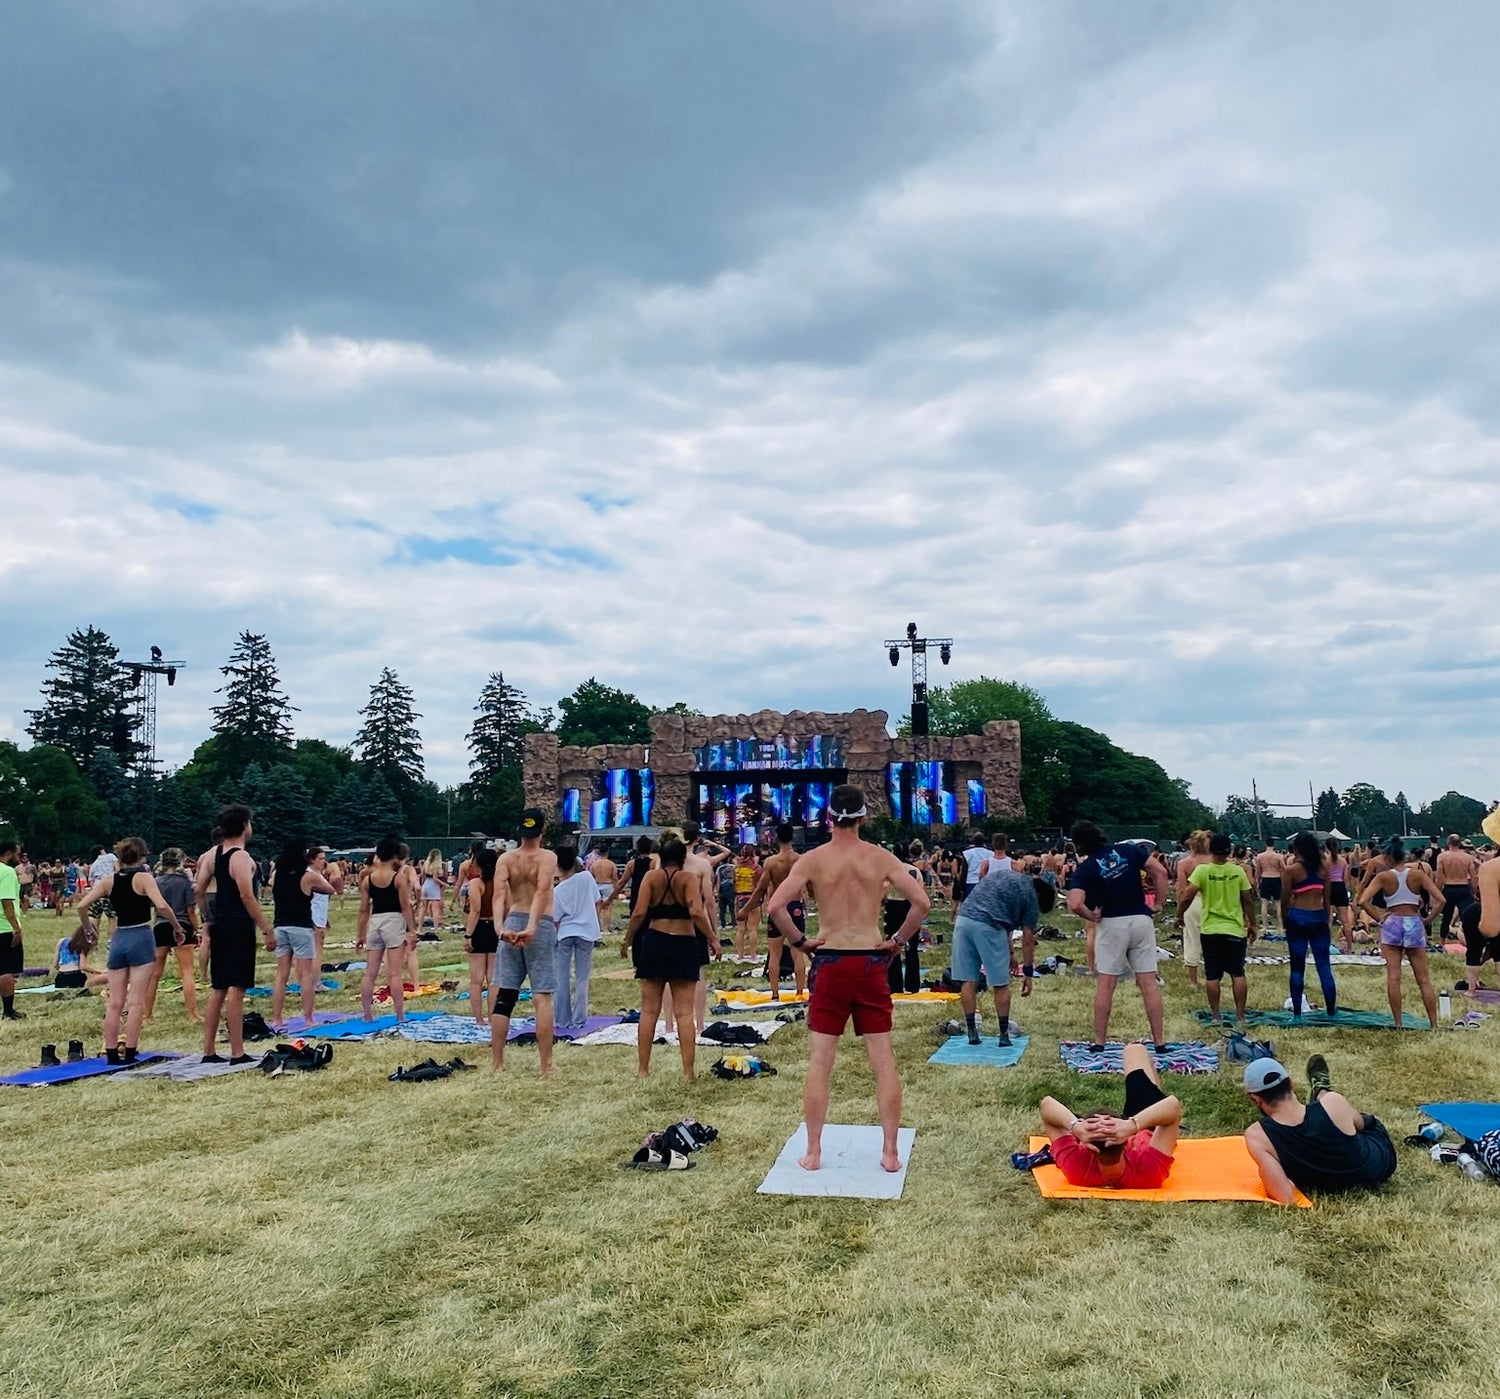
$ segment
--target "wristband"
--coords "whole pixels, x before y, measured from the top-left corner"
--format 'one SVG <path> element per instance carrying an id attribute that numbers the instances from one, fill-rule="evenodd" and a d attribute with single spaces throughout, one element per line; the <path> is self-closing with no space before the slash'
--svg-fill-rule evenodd
<path id="1" fill-rule="evenodd" d="M 792 942 L 791 945 L 794 948 L 799 949 L 806 943 L 807 939 L 805 935 L 797 940 Z"/>

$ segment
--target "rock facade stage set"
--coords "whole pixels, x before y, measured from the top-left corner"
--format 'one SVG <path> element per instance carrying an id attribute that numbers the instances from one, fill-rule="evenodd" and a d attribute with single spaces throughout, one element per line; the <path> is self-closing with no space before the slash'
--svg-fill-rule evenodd
<path id="1" fill-rule="evenodd" d="M 1019 784 L 1021 726 L 1015 721 L 989 721 L 980 735 L 891 738 L 885 712 L 860 709 L 847 713 L 761 711 L 750 715 L 688 716 L 672 713 L 652 715 L 650 744 L 612 744 L 587 747 L 561 746 L 553 733 L 533 733 L 525 738 L 524 781 L 526 803 L 543 809 L 564 827 L 600 830 L 696 820 L 707 830 L 752 843 L 768 827 L 784 822 L 806 829 L 823 829 L 831 788 L 845 781 L 861 788 L 870 816 L 888 815 L 912 827 L 961 825 L 990 816 L 1006 818 L 1023 815 Z"/>

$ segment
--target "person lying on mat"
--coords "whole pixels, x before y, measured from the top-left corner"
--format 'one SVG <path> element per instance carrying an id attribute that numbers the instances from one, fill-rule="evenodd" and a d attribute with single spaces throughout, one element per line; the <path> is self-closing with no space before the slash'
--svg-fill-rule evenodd
<path id="1" fill-rule="evenodd" d="M 1121 1114 L 1098 1110 L 1082 1117 L 1052 1096 L 1043 1097 L 1040 1107 L 1041 1120 L 1050 1145 L 1051 1158 L 1071 1185 L 1155 1190 L 1165 1183 L 1171 1171 L 1183 1109 L 1178 1098 L 1164 1093 L 1150 1054 L 1144 1043 L 1124 1046 L 1125 1098 Z"/>
<path id="2" fill-rule="evenodd" d="M 1375 1116 L 1357 1111 L 1342 1095 L 1332 1091 L 1326 1059 L 1315 1053 L 1306 1064 L 1311 1097 L 1306 1107 L 1296 1098 L 1288 1070 L 1273 1058 L 1254 1059 L 1244 1070 L 1244 1089 L 1262 1116 L 1244 1132 L 1247 1148 L 1257 1165 L 1268 1196 L 1277 1203 L 1290 1203 L 1294 1190 L 1334 1193 L 1378 1186 L 1395 1174 L 1397 1156 L 1386 1128 Z"/>

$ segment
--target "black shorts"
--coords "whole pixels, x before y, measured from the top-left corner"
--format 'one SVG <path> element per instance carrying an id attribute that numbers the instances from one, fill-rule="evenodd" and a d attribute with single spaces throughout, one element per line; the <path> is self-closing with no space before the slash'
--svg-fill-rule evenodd
<path id="1" fill-rule="evenodd" d="M 1273 900 L 1279 900 L 1282 893 L 1282 880 L 1278 878 L 1260 878 L 1259 883 L 1259 895 L 1262 899 Z"/>
<path id="2" fill-rule="evenodd" d="M 798 933 L 805 936 L 806 932 L 806 906 L 802 901 L 797 900 L 789 903 L 786 911 Z M 772 919 L 769 923 L 769 936 L 773 938 L 779 938 L 783 936 Z"/>
<path id="3" fill-rule="evenodd" d="M 1244 978 L 1247 941 L 1245 937 L 1221 934 L 1204 933 L 1201 937 L 1204 979 L 1208 982 L 1219 982 L 1225 974 L 1233 977 Z"/>
<path id="4" fill-rule="evenodd" d="M 1167 1096 L 1144 1070 L 1136 1069 L 1126 1075 L 1124 1104 L 1120 1117 L 1133 1118 Z"/>
<path id="5" fill-rule="evenodd" d="M 154 930 L 154 936 L 155 946 L 159 949 L 171 949 L 178 945 L 171 925 L 166 923 L 156 923 Z M 197 944 L 198 940 L 197 934 L 184 925 L 184 937 L 182 946 L 193 946 Z"/>
<path id="6" fill-rule="evenodd" d="M 24 969 L 24 949 L 22 940 L 11 933 L 0 934 L 0 975 L 20 976 Z"/>
<path id="7" fill-rule="evenodd" d="M 54 985 L 57 989 L 77 989 L 86 987 L 87 981 L 85 973 L 79 969 L 69 971 L 60 971 L 55 978 Z"/>
<path id="8" fill-rule="evenodd" d="M 700 969 L 708 966 L 712 959 L 711 950 L 707 938 L 700 932 L 695 932 L 694 936 L 698 951 L 698 964 Z"/>
<path id="9" fill-rule="evenodd" d="M 699 977 L 701 943 L 706 948 L 706 941 L 699 935 L 686 936 L 666 934 L 646 927 L 633 942 L 636 952 L 636 979 L 669 982 L 696 982 Z"/>
<path id="10" fill-rule="evenodd" d="M 1500 936 L 1486 938 L 1479 930 L 1481 911 L 1479 903 L 1471 903 L 1461 910 L 1460 918 L 1466 949 L 1465 960 L 1467 968 L 1478 969 L 1487 957 L 1500 966 Z"/>
<path id="11" fill-rule="evenodd" d="M 254 925 L 244 928 L 214 924 L 210 939 L 209 966 L 211 988 L 219 992 L 237 988 L 245 991 L 255 985 L 256 933 Z"/>
<path id="12" fill-rule="evenodd" d="M 1352 902 L 1350 893 L 1347 883 L 1340 881 L 1334 881 L 1330 886 L 1330 906 L 1336 908 L 1350 907 Z"/>
<path id="13" fill-rule="evenodd" d="M 498 934 L 491 919 L 477 919 L 470 940 L 469 950 L 474 954 L 493 954 L 497 952 L 499 944 Z"/>

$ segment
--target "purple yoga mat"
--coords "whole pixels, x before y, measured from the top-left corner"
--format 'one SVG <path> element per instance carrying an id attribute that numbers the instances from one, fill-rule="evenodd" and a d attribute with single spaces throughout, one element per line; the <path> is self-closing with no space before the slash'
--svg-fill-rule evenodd
<path id="1" fill-rule="evenodd" d="M 337 1023 L 352 1017 L 353 1012 L 315 1011 L 311 1025 L 321 1025 Z M 278 1034 L 297 1034 L 305 1031 L 311 1026 L 303 1016 L 296 1016 L 287 1020 L 281 1029 L 274 1032 Z"/>
<path id="2" fill-rule="evenodd" d="M 578 1029 L 558 1030 L 554 1038 L 570 1040 L 621 1023 L 620 1015 L 606 1016 L 595 1015 L 587 1017 L 583 1028 Z"/>

